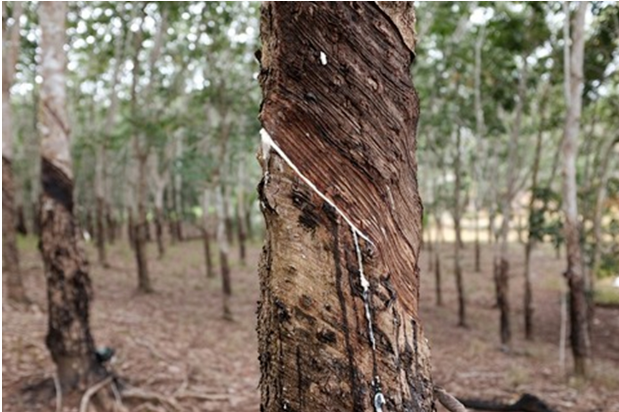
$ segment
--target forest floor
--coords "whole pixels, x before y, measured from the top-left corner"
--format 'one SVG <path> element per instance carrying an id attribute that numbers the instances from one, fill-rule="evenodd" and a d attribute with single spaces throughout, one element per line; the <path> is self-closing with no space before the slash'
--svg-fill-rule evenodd
<path id="1" fill-rule="evenodd" d="M 91 271 L 95 293 L 91 316 L 92 330 L 98 345 L 112 347 L 117 351 L 110 367 L 130 385 L 175 400 L 180 411 L 259 411 L 259 371 L 255 325 L 255 313 L 259 290 L 256 270 L 261 246 L 256 244 L 249 248 L 248 265 L 242 266 L 234 256 L 232 266 L 234 322 L 223 320 L 220 280 L 205 277 L 201 241 L 188 241 L 169 246 L 163 260 L 156 259 L 154 245 L 149 244 L 150 268 L 156 294 L 140 295 L 135 293 L 136 277 L 132 252 L 126 243 L 119 242 L 107 250 L 111 267 L 107 270 L 92 262 Z M 468 328 L 457 328 L 455 289 L 452 268 L 453 245 L 441 245 L 444 307 L 435 306 L 434 275 L 428 269 L 428 250 L 422 253 L 422 319 L 431 347 L 435 382 L 459 397 L 498 399 L 510 402 L 525 392 L 537 395 L 558 411 L 619 412 L 619 310 L 597 308 L 593 327 L 594 358 L 589 381 L 581 381 L 570 377 L 570 354 L 568 349 L 565 371 L 559 363 L 560 297 L 565 284 L 561 274 L 564 264 L 549 249 L 537 250 L 534 256 L 535 341 L 523 340 L 522 296 L 523 247 L 514 243 L 511 248 L 511 283 L 513 345 L 510 351 L 501 350 L 498 340 L 498 312 L 494 307 L 490 246 L 483 246 L 482 273 L 474 273 L 472 259 L 474 248 L 469 243 L 465 247 L 464 275 L 467 293 Z M 33 238 L 20 239 L 21 263 L 29 295 L 35 304 L 27 310 L 18 310 L 3 303 L 2 332 L 2 383 L 3 411 L 54 411 L 54 399 L 35 406 L 23 389 L 53 376 L 54 368 L 44 344 L 46 330 L 45 287 L 41 260 Z M 95 257 L 92 245 L 88 245 L 89 258 Z M 152 410 L 163 410 L 152 402 Z"/>

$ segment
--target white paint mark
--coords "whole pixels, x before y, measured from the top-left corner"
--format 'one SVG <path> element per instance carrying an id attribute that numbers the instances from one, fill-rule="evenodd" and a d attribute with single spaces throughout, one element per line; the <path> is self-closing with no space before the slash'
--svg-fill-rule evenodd
<path id="1" fill-rule="evenodd" d="M 357 228 L 348 216 L 345 214 L 325 195 L 305 176 L 300 171 L 297 166 L 293 164 L 289 158 L 275 142 L 266 130 L 263 127 L 260 131 L 262 141 L 263 159 L 268 157 L 269 155 L 264 153 L 265 149 L 267 150 L 274 149 L 278 154 L 297 174 L 315 193 L 335 209 L 338 214 L 342 217 L 351 228 L 355 232 L 362 238 L 371 244 L 373 244 L 369 237 Z"/>
<path id="2" fill-rule="evenodd" d="M 320 54 L 320 60 L 323 66 L 326 65 L 327 65 L 327 57 L 325 53 L 321 51 Z"/>
<path id="3" fill-rule="evenodd" d="M 368 334 L 373 350 L 376 350 L 376 344 L 373 329 L 369 296 L 370 283 L 365 276 L 362 255 L 359 243 L 359 236 L 369 243 L 373 244 L 369 237 L 359 230 L 345 214 L 305 176 L 300 171 L 298 168 L 275 142 L 266 130 L 263 127 L 260 131 L 262 148 L 262 156 L 265 161 L 268 160 L 271 149 L 275 150 L 278 154 L 305 183 L 326 202 L 331 205 L 350 227 L 353 237 L 354 244 L 358 262 L 360 281 L 363 291 L 363 298 L 366 318 L 368 323 Z M 376 412 L 383 412 L 383 407 L 386 403 L 379 386 L 377 392 L 374 398 L 374 405 Z M 326 56 L 321 51 L 321 62 L 326 65 Z M 380 379 L 377 375 L 375 378 L 376 385 L 380 385 Z M 302 254 L 303 259 L 307 257 Z M 305 135 L 309 138 L 309 133 Z"/>

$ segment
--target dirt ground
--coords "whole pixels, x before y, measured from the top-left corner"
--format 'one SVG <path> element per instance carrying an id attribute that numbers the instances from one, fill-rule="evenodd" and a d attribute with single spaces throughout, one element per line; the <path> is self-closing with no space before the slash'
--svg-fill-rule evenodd
<path id="1" fill-rule="evenodd" d="M 118 242 L 108 251 L 112 268 L 106 269 L 91 263 L 91 272 L 96 295 L 92 310 L 92 328 L 97 345 L 113 347 L 117 352 L 111 367 L 131 386 L 177 400 L 179 409 L 190 411 L 259 411 L 259 372 L 255 326 L 255 312 L 258 295 L 257 262 L 261 246 L 257 243 L 250 248 L 248 265 L 244 268 L 235 259 L 232 264 L 234 322 L 223 321 L 220 280 L 205 278 L 201 242 L 190 241 L 169 246 L 164 260 L 156 260 L 154 245 L 149 245 L 151 275 L 157 292 L 152 295 L 135 295 L 136 276 L 131 251 L 126 243 Z M 466 244 L 464 270 L 467 292 L 469 329 L 456 328 L 455 284 L 451 269 L 453 246 L 445 243 L 441 248 L 444 306 L 435 306 L 433 274 L 428 271 L 428 251 L 424 250 L 422 264 L 422 318 L 432 350 L 435 382 L 458 396 L 472 398 L 498 398 L 509 402 L 525 391 L 537 395 L 558 411 L 619 412 L 619 310 L 597 309 L 593 328 L 594 357 L 590 381 L 580 381 L 569 377 L 570 353 L 564 372 L 559 362 L 559 326 L 563 260 L 556 260 L 551 250 L 537 251 L 534 257 L 535 342 L 523 341 L 522 303 L 522 246 L 513 243 L 511 271 L 514 342 L 511 352 L 502 351 L 498 343 L 498 312 L 493 307 L 493 288 L 491 280 L 491 249 L 484 245 L 482 273 L 474 274 L 472 262 L 473 246 Z M 29 310 L 17 310 L 3 303 L 2 332 L 3 411 L 54 411 L 54 400 L 36 405 L 29 402 L 25 388 L 52 376 L 54 368 L 44 345 L 46 326 L 44 281 L 41 262 L 34 239 L 21 239 L 22 266 L 29 294 L 35 303 Z M 166 410 L 152 400 L 148 410 Z M 90 259 L 95 256 L 92 246 L 88 245 Z"/>

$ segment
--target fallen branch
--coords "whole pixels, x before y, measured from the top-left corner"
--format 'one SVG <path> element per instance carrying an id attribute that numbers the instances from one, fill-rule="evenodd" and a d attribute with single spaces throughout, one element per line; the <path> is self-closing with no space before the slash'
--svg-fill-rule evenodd
<path id="1" fill-rule="evenodd" d="M 211 401 L 229 401 L 229 394 L 212 394 L 195 392 L 187 391 L 183 391 L 175 396 L 180 399 L 187 398 L 194 398 L 202 400 Z"/>
<path id="2" fill-rule="evenodd" d="M 156 401 L 161 404 L 170 406 L 174 410 L 179 411 L 180 407 L 177 402 L 175 398 L 171 397 L 166 397 L 153 392 L 148 392 L 140 389 L 134 388 L 129 388 L 131 389 L 126 389 L 122 392 L 122 396 L 126 398 L 132 398 L 139 399 L 147 401 Z"/>
<path id="3" fill-rule="evenodd" d="M 467 412 L 467 410 L 463 404 L 457 399 L 446 391 L 442 387 L 434 386 L 434 395 L 443 406 L 451 412 Z"/>
<path id="4" fill-rule="evenodd" d="M 511 404 L 493 401 L 474 399 L 458 399 L 467 408 L 484 411 L 507 412 L 555 412 L 549 406 L 536 396 L 526 393 L 521 396 L 517 402 Z"/>
<path id="5" fill-rule="evenodd" d="M 79 412 L 87 412 L 89 402 L 91 397 L 102 388 L 108 384 L 113 381 L 113 376 L 109 376 L 96 384 L 90 387 L 84 394 L 81 400 Z"/>

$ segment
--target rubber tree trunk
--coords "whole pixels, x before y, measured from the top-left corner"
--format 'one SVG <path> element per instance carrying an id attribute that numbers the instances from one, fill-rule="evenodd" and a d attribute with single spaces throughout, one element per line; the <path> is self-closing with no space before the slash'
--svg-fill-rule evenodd
<path id="1" fill-rule="evenodd" d="M 418 316 L 419 284 L 419 256 L 422 233 L 422 208 L 416 181 L 415 133 L 420 107 L 409 75 L 414 41 L 412 4 L 267 2 L 262 5 L 261 32 L 262 48 L 260 80 L 264 95 L 261 114 L 263 143 L 261 157 L 264 174 L 258 188 L 267 230 L 259 272 L 261 291 L 257 325 L 261 370 L 261 412 L 289 410 L 312 411 L 340 410 L 357 411 L 434 411 L 428 347 Z"/>
<path id="2" fill-rule="evenodd" d="M 19 265 L 19 255 L 17 245 L 15 197 L 14 179 L 12 166 L 13 150 L 13 129 L 12 124 L 13 116 L 10 98 L 10 89 L 14 80 L 15 66 L 19 48 L 19 22 L 22 11 L 22 2 L 14 2 L 13 15 L 14 22 L 11 28 L 5 30 L 4 23 L 6 17 L 6 4 L 2 3 L 3 11 L 3 41 L 3 52 L 2 105 L 2 140 L 3 144 L 2 151 L 2 252 L 3 274 L 7 291 L 7 300 L 12 303 L 23 304 L 28 304 L 29 300 L 26 294 Z"/>
<path id="3" fill-rule="evenodd" d="M 245 209 L 245 160 L 243 155 L 239 161 L 238 172 L 237 193 L 237 206 L 236 210 L 237 220 L 237 231 L 239 247 L 239 258 L 242 265 L 246 265 L 246 253 L 247 231 L 245 218 L 246 214 Z"/>
<path id="4" fill-rule="evenodd" d="M 462 327 L 466 327 L 466 304 L 463 277 L 461 263 L 461 248 L 462 244 L 461 225 L 462 204 L 461 199 L 461 131 L 459 127 L 456 132 L 456 151 L 454 172 L 455 174 L 454 197 L 454 224 L 455 232 L 454 255 L 454 268 L 458 302 L 458 326 Z"/>
<path id="5" fill-rule="evenodd" d="M 215 278 L 215 272 L 212 257 L 211 245 L 212 233 L 212 220 L 210 215 L 211 197 L 210 189 L 206 188 L 203 191 L 202 199 L 203 221 L 202 233 L 203 241 L 203 249 L 205 258 L 206 276 L 209 278 Z"/>
<path id="6" fill-rule="evenodd" d="M 519 77 L 518 92 L 515 111 L 516 113 L 514 123 L 508 145 L 508 162 L 506 190 L 501 199 L 501 207 L 502 221 L 499 233 L 500 242 L 495 250 L 494 263 L 494 277 L 496 285 L 497 302 L 499 310 L 500 336 L 501 344 L 508 348 L 511 343 L 511 310 L 509 298 L 509 273 L 510 265 L 509 260 L 508 249 L 510 226 L 513 214 L 512 202 L 516 194 L 515 189 L 518 164 L 518 145 L 526 90 L 527 68 L 527 56 L 523 56 L 522 65 L 519 71 Z"/>
<path id="7" fill-rule="evenodd" d="M 137 216 L 133 232 L 134 234 L 134 242 L 135 246 L 134 250 L 138 274 L 138 291 L 144 293 L 153 293 L 153 289 L 150 278 L 147 257 L 146 246 L 148 231 L 148 223 L 146 213 L 146 197 L 147 193 L 146 172 L 146 157 L 138 155 L 137 158 L 138 165 Z"/>
<path id="8" fill-rule="evenodd" d="M 579 219 L 577 207 L 576 161 L 578 150 L 578 138 L 582 105 L 583 70 L 585 37 L 584 32 L 585 16 L 588 2 L 579 2 L 574 20 L 571 51 L 569 45 L 569 7 L 567 3 L 564 9 L 567 13 L 565 39 L 566 43 L 565 50 L 566 55 L 565 64 L 566 74 L 565 78 L 567 109 L 562 147 L 563 169 L 563 208 L 565 216 L 564 226 L 566 247 L 567 268 L 564 274 L 569 287 L 570 339 L 574 363 L 575 373 L 580 376 L 586 375 L 588 358 L 590 357 L 590 341 L 588 323 L 588 312 L 586 295 L 583 263 L 579 240 Z"/>
<path id="9" fill-rule="evenodd" d="M 228 237 L 226 227 L 226 220 L 227 216 L 225 208 L 224 193 L 224 189 L 221 185 L 216 188 L 217 229 L 217 238 L 219 253 L 219 261 L 222 280 L 223 302 L 223 317 L 227 320 L 232 320 L 232 312 L 230 306 L 230 300 L 232 292 L 229 263 L 229 248 Z"/>
<path id="10" fill-rule="evenodd" d="M 40 248 L 43 259 L 48 291 L 48 329 L 46 344 L 57 367 L 58 378 L 63 390 L 84 389 L 105 373 L 96 359 L 94 342 L 89 327 L 89 312 L 92 290 L 85 253 L 79 245 L 80 234 L 73 211 L 73 194 L 74 184 L 70 153 L 69 127 L 66 109 L 65 71 L 66 59 L 63 48 L 65 41 L 65 21 L 67 2 L 44 2 L 39 5 L 39 20 L 41 27 L 41 46 L 42 50 L 41 69 L 42 80 L 40 105 L 41 147 L 42 164 L 41 171 L 42 195 Z"/>
<path id="11" fill-rule="evenodd" d="M 533 299 L 533 292 L 531 278 L 531 259 L 534 246 L 535 230 L 537 230 L 534 219 L 536 194 L 538 189 L 538 179 L 543 136 L 543 132 L 545 128 L 545 109 L 547 105 L 549 86 L 546 86 L 544 94 L 541 99 L 539 111 L 541 118 L 537 135 L 534 159 L 533 161 L 530 193 L 530 198 L 528 208 L 528 233 L 527 240 L 525 244 L 524 283 L 524 300 L 523 304 L 524 310 L 525 340 L 533 340 L 533 316 L 534 312 Z"/>
<path id="12" fill-rule="evenodd" d="M 436 306 L 443 306 L 442 293 L 442 285 L 441 272 L 440 259 L 440 255 L 438 250 L 436 250 L 435 255 L 435 262 L 434 266 L 435 278 L 435 284 Z"/>

